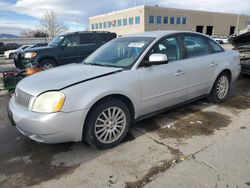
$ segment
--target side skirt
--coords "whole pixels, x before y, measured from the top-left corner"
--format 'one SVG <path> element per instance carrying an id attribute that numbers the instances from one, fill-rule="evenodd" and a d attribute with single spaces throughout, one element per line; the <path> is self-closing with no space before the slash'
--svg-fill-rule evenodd
<path id="1" fill-rule="evenodd" d="M 183 106 L 191 103 L 198 100 L 203 99 L 208 97 L 208 95 L 202 95 L 202 96 L 194 98 L 184 102 L 171 106 L 158 111 L 147 114 L 139 117 L 132 122 L 135 123 L 140 121 L 151 117 L 161 113 L 166 112 L 171 110 L 176 109 Z"/>

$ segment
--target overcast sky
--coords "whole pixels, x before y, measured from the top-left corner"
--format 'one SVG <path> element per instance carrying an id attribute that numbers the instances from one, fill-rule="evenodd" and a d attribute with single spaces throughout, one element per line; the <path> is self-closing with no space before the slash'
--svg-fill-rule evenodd
<path id="1" fill-rule="evenodd" d="M 120 10 L 120 9 L 132 7 L 136 5 L 156 5 L 167 7 L 201 10 L 202 10 L 245 14 L 250 14 L 250 0 L 190 0 L 186 1 L 170 0 L 0 0 L 0 33 L 19 34 L 22 29 L 36 29 L 39 24 L 39 20 L 46 11 L 52 10 L 56 12 L 61 20 L 67 25 L 68 25 L 71 31 L 80 30 L 88 29 L 88 17 L 112 11 Z"/>

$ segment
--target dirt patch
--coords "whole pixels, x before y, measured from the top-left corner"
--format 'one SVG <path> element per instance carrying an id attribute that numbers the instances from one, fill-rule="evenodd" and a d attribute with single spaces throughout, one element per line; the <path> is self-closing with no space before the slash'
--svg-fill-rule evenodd
<path id="1" fill-rule="evenodd" d="M 141 188 L 145 186 L 147 184 L 154 180 L 159 173 L 162 173 L 169 169 L 172 165 L 172 161 L 165 160 L 167 161 L 161 161 L 161 165 L 150 168 L 150 169 L 145 176 L 143 176 L 140 180 L 133 182 L 127 182 L 125 188 Z"/>
<path id="2" fill-rule="evenodd" d="M 0 168 L 2 173 L 9 178 L 1 184 L 0 183 L 0 187 L 3 186 L 17 187 L 26 186 L 30 186 L 35 185 L 48 180 L 60 178 L 63 175 L 72 173 L 79 165 L 68 166 L 62 162 L 59 166 L 51 165 L 52 160 L 54 155 L 61 152 L 66 152 L 71 151 L 72 143 L 66 144 L 50 145 L 40 144 L 32 141 L 25 138 L 16 146 L 16 150 L 13 150 L 1 157 Z"/>
<path id="3" fill-rule="evenodd" d="M 237 96 L 233 97 L 222 103 L 219 105 L 227 108 L 232 108 L 238 110 L 245 110 L 250 108 L 250 95 L 249 97 L 240 95 L 241 96 Z"/>
<path id="4" fill-rule="evenodd" d="M 138 127 L 143 128 L 144 128 L 149 132 L 153 131 L 158 134 L 161 139 L 172 138 L 180 138 L 203 135 L 209 135 L 213 134 L 215 130 L 219 130 L 220 128 L 227 127 L 231 122 L 230 117 L 226 115 L 219 113 L 210 111 L 206 112 L 201 111 L 193 113 L 187 116 L 177 120 L 164 126 L 160 126 L 154 119 L 149 119 L 142 122 Z"/>
<path id="5" fill-rule="evenodd" d="M 140 179 L 134 182 L 126 182 L 126 184 L 125 188 L 141 188 L 145 186 L 147 184 L 151 182 L 157 178 L 159 174 L 164 172 L 166 171 L 177 164 L 188 158 L 186 157 L 184 157 L 182 153 L 178 150 L 168 146 L 168 148 L 170 151 L 174 156 L 174 158 L 170 160 L 166 160 L 160 161 L 158 165 L 151 167 L 145 175 Z"/>

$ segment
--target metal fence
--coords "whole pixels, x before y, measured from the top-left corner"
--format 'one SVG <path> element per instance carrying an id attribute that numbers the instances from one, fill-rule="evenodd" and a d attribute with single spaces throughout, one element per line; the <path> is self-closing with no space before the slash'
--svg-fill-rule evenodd
<path id="1" fill-rule="evenodd" d="M 4 42 L 5 44 L 8 43 L 16 43 L 20 45 L 29 44 L 44 43 L 48 43 L 53 39 L 51 38 L 0 38 L 0 42 Z"/>

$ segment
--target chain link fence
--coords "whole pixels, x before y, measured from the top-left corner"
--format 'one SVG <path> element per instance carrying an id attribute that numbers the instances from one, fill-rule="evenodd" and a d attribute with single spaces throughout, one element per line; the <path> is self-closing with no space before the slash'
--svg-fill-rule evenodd
<path id="1" fill-rule="evenodd" d="M 0 38 L 0 42 L 2 42 L 6 44 L 7 43 L 16 43 L 20 45 L 30 44 L 43 43 L 48 43 L 53 39 L 51 38 Z"/>

